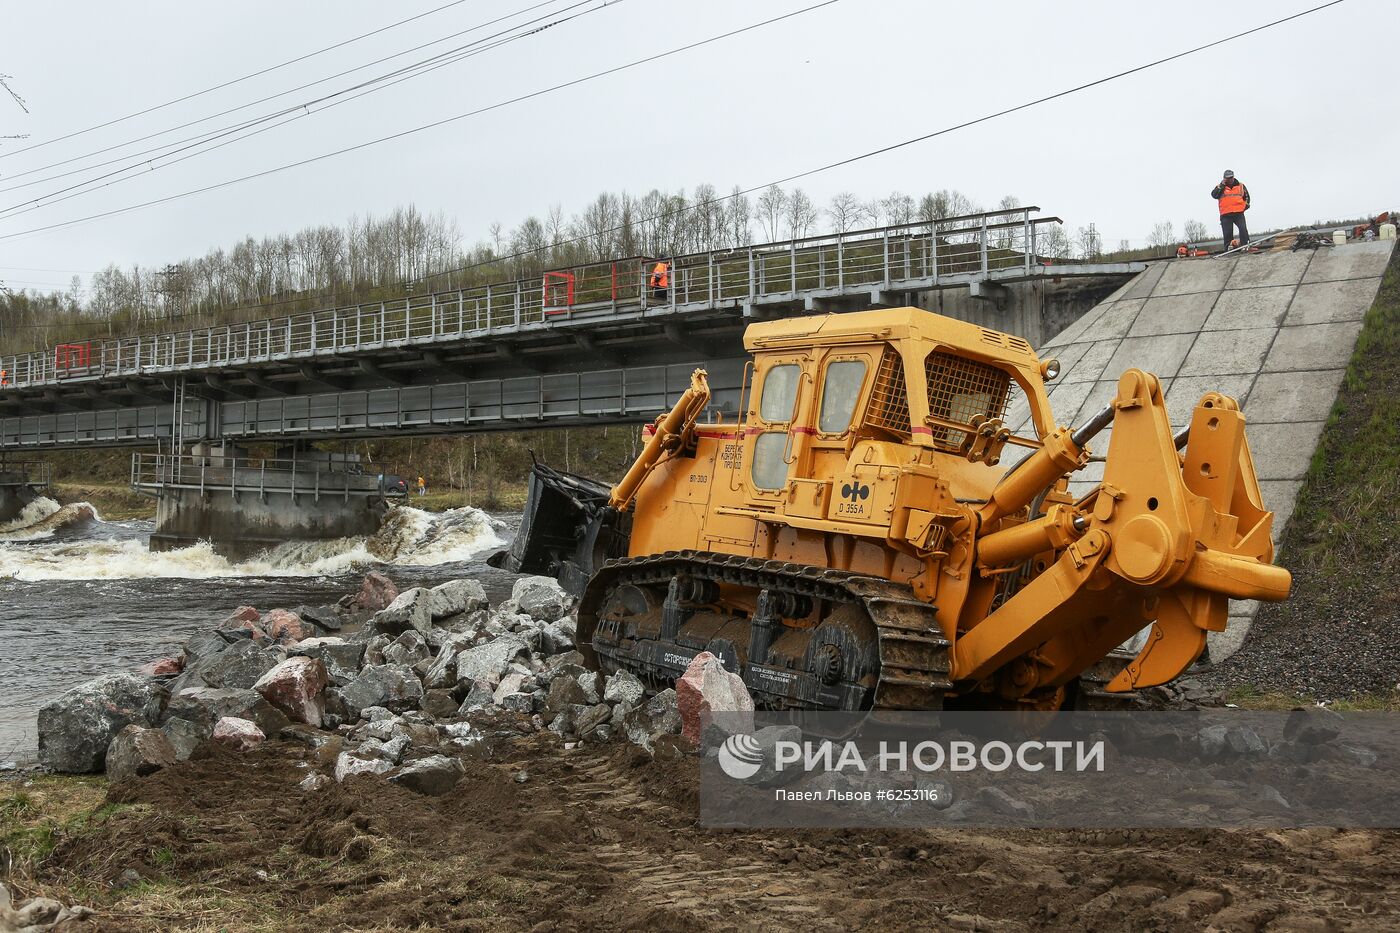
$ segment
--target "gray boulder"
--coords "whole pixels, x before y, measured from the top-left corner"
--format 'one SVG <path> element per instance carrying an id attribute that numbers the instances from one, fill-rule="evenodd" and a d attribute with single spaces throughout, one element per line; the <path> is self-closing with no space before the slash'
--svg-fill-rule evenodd
<path id="1" fill-rule="evenodd" d="M 252 721 L 265 735 L 276 735 L 291 722 L 288 717 L 254 690 L 231 688 L 190 688 L 182 691 L 171 699 L 167 707 L 167 717 L 186 719 L 199 728 L 204 738 L 211 735 L 219 719 L 230 718 Z"/>
<path id="2" fill-rule="evenodd" d="M 420 710 L 436 719 L 449 719 L 455 715 L 459 708 L 459 704 L 450 689 L 435 688 L 426 690 L 420 704 Z"/>
<path id="3" fill-rule="evenodd" d="M 194 635 L 187 639 L 182 649 L 186 668 L 198 660 L 220 652 L 229 647 L 229 642 L 220 636 L 212 632 L 202 632 Z"/>
<path id="4" fill-rule="evenodd" d="M 571 608 L 572 600 L 555 579 L 549 577 L 534 576 L 517 579 L 512 590 L 511 602 L 518 607 L 520 611 L 541 622 L 548 622 L 556 620 L 567 614 Z"/>
<path id="5" fill-rule="evenodd" d="M 391 635 L 397 635 L 409 630 L 428 631 L 432 626 L 432 591 L 425 588 L 417 587 L 401 592 L 394 601 L 374 615 L 370 624 L 375 631 Z"/>
<path id="6" fill-rule="evenodd" d="M 347 684 L 357 676 L 364 659 L 365 645 L 360 643 L 351 643 L 338 636 L 327 636 L 306 639 L 289 650 L 290 656 L 305 656 L 319 659 L 323 662 L 331 682 L 337 685 Z"/>
<path id="7" fill-rule="evenodd" d="M 779 742 L 802 742 L 802 730 L 796 726 L 771 726 L 755 731 L 752 736 L 761 759 L 758 772 L 747 781 L 758 786 L 769 787 L 783 786 L 805 776 L 801 768 L 790 765 L 780 770 L 777 766 L 777 746 Z"/>
<path id="8" fill-rule="evenodd" d="M 629 741 L 649 751 L 653 751 L 656 740 L 664 735 L 680 733 L 682 723 L 675 690 L 668 687 L 625 716 L 622 726 Z"/>
<path id="9" fill-rule="evenodd" d="M 420 662 L 432 658 L 432 653 L 421 633 L 416 630 L 407 630 L 382 650 L 386 662 L 412 667 Z"/>
<path id="10" fill-rule="evenodd" d="M 334 770 L 334 777 L 337 782 L 342 782 L 352 776 L 362 774 L 383 774 L 393 769 L 393 763 L 384 758 L 366 754 L 362 755 L 357 752 L 342 752 L 337 758 Z"/>
<path id="11" fill-rule="evenodd" d="M 522 653 L 528 654 L 528 643 L 517 634 L 504 634 L 484 644 L 459 652 L 456 658 L 456 673 L 458 685 L 465 686 L 474 680 L 495 686 L 509 668 L 510 664 Z"/>
<path id="12" fill-rule="evenodd" d="M 1017 798 L 1013 797 L 1000 787 L 992 785 L 980 788 L 975 796 L 976 801 L 980 803 L 992 812 L 1002 816 L 1023 820 L 1028 820 L 1034 818 L 1034 808 L 1029 804 Z"/>
<path id="13" fill-rule="evenodd" d="M 41 708 L 38 714 L 38 752 L 41 765 L 55 771 L 73 773 L 92 773 L 104 770 L 107 750 L 116 734 L 129 725 L 150 725 L 160 716 L 160 690 L 154 682 L 134 674 L 124 672 L 104 676 L 70 689 Z"/>
<path id="14" fill-rule="evenodd" d="M 166 720 L 161 729 L 174 750 L 177 761 L 187 760 L 198 746 L 208 735 L 199 725 L 186 719 L 177 717 Z"/>
<path id="15" fill-rule="evenodd" d="M 640 703 L 645 694 L 645 687 L 641 680 L 628 671 L 619 670 L 606 679 L 603 698 L 605 702 L 613 704 L 622 703 L 630 707 L 635 707 Z"/>
<path id="16" fill-rule="evenodd" d="M 548 655 L 555 655 L 570 651 L 575 647 L 576 633 L 576 623 L 571 619 L 566 618 L 550 623 L 542 624 L 539 629 L 540 637 L 540 650 Z"/>
<path id="17" fill-rule="evenodd" d="M 365 666 L 354 680 L 340 689 L 340 694 L 348 710 L 353 714 L 358 714 L 368 707 L 382 707 L 394 712 L 402 712 L 416 707 L 423 696 L 423 686 L 410 667 L 391 663 Z"/>
<path id="18" fill-rule="evenodd" d="M 408 763 L 387 778 L 389 782 L 417 793 L 432 796 L 441 796 L 451 791 L 461 779 L 464 769 L 458 760 L 441 755 L 432 755 Z"/>
<path id="19" fill-rule="evenodd" d="M 474 682 L 467 689 L 466 695 L 459 707 L 458 714 L 463 715 L 491 706 L 494 702 L 494 693 L 491 687 L 482 683 Z"/>
<path id="20" fill-rule="evenodd" d="M 600 727 L 608 722 L 612 714 L 611 708 L 606 703 L 600 703 L 591 706 L 575 707 L 571 709 L 572 728 L 575 733 L 582 738 L 590 737 Z"/>
<path id="21" fill-rule="evenodd" d="M 319 606 L 315 607 L 302 605 L 291 610 L 306 622 L 312 625 L 320 631 L 326 633 L 339 631 L 343 626 L 343 621 L 333 606 Z"/>
<path id="22" fill-rule="evenodd" d="M 472 637 L 465 634 L 451 633 L 441 639 L 436 656 L 425 672 L 422 679 L 426 688 L 450 688 L 456 685 L 456 660 L 459 652 L 471 647 Z"/>
<path id="23" fill-rule="evenodd" d="M 466 612 L 487 608 L 489 604 L 484 588 L 477 580 L 462 579 L 447 582 L 433 588 L 428 594 L 426 600 L 426 609 L 432 621 L 436 622 Z"/>
<path id="24" fill-rule="evenodd" d="M 262 647 L 247 639 L 230 644 L 225 650 L 200 658 L 190 666 L 171 684 L 170 691 L 174 694 L 189 688 L 205 687 L 249 689 L 265 674 L 283 660 L 283 654 L 275 649 Z"/>
<path id="25" fill-rule="evenodd" d="M 159 729 L 132 724 L 125 727 L 113 738 L 105 757 L 105 771 L 109 781 L 119 781 L 145 776 L 173 764 L 178 760 L 176 750 L 164 732 Z"/>

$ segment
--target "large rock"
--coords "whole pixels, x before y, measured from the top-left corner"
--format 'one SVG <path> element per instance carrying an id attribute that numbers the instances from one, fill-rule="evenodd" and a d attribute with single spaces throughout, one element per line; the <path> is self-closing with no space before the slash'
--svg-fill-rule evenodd
<path id="1" fill-rule="evenodd" d="M 312 627 L 304 621 L 295 613 L 285 609 L 274 609 L 262 616 L 261 627 L 268 637 L 281 645 L 293 645 L 313 635 Z"/>
<path id="2" fill-rule="evenodd" d="M 182 651 L 182 655 L 186 668 L 195 661 L 223 651 L 229 646 L 229 642 L 214 632 L 202 632 L 191 636 L 184 644 Z"/>
<path id="3" fill-rule="evenodd" d="M 576 643 L 576 621 L 571 618 L 564 618 L 554 622 L 542 624 L 538 629 L 541 641 L 540 650 L 547 655 L 558 655 L 572 650 Z"/>
<path id="4" fill-rule="evenodd" d="M 457 653 L 455 671 L 458 684 L 465 689 L 470 689 L 471 682 L 485 683 L 494 688 L 516 658 L 523 653 L 528 655 L 528 642 L 518 635 L 512 633 L 502 635 L 482 645 Z"/>
<path id="5" fill-rule="evenodd" d="M 426 607 L 434 623 L 465 612 L 487 608 L 489 604 L 485 591 L 477 580 L 461 579 L 446 582 L 432 589 L 427 596 Z"/>
<path id="6" fill-rule="evenodd" d="M 568 614 L 572 604 L 571 597 L 566 593 L 555 579 L 549 577 L 534 576 L 518 578 L 513 587 L 511 600 L 521 612 L 540 622 L 553 622 Z"/>
<path id="7" fill-rule="evenodd" d="M 464 769 L 458 760 L 441 755 L 432 755 L 406 764 L 395 773 L 388 777 L 389 782 L 421 794 L 433 796 L 441 796 L 451 791 L 461 779 Z"/>
<path id="8" fill-rule="evenodd" d="M 147 775 L 175 763 L 178 759 L 177 751 L 165 733 L 158 729 L 133 724 L 125 727 L 115 736 L 108 749 L 105 758 L 105 769 L 109 781 L 118 781 Z"/>
<path id="9" fill-rule="evenodd" d="M 267 701 L 262 695 L 251 689 L 221 688 L 191 688 L 183 691 L 171 698 L 166 710 L 168 717 L 185 719 L 199 727 L 206 736 L 211 734 L 220 718 L 238 718 L 252 721 L 267 735 L 275 735 L 290 722 L 287 715 Z"/>
<path id="10" fill-rule="evenodd" d="M 126 672 L 106 675 L 70 689 L 41 708 L 38 714 L 38 751 L 41 764 L 54 771 L 74 773 L 102 772 L 109 746 L 116 734 L 129 725 L 151 725 L 160 715 L 160 691 L 154 681 Z"/>
<path id="11" fill-rule="evenodd" d="M 375 614 L 370 625 L 375 631 L 395 636 L 409 630 L 424 632 L 432 628 L 430 603 L 431 591 L 425 588 L 412 588 L 401 593 L 387 606 Z"/>
<path id="12" fill-rule="evenodd" d="M 741 677 L 726 670 L 719 658 L 707 651 L 695 656 L 685 673 L 675 686 L 682 723 L 682 735 L 692 743 L 700 744 L 703 714 L 723 714 L 719 723 L 723 731 L 752 733 L 754 703 Z"/>
<path id="13" fill-rule="evenodd" d="M 675 689 L 667 688 L 649 699 L 645 703 L 626 714 L 623 720 L 623 729 L 629 741 L 649 751 L 653 751 L 655 743 L 663 736 L 676 734 L 681 731 L 682 722 Z"/>
<path id="14" fill-rule="evenodd" d="M 456 661 L 459 652 L 471 647 L 472 637 L 467 634 L 450 634 L 443 640 L 433 661 L 423 676 L 423 684 L 430 689 L 444 689 L 453 687 L 457 684 Z"/>
<path id="15" fill-rule="evenodd" d="M 334 777 L 337 782 L 342 782 L 353 775 L 366 774 L 382 774 L 393 769 L 393 763 L 386 759 L 367 754 L 360 754 L 356 752 L 343 752 L 337 758 L 334 770 Z"/>
<path id="16" fill-rule="evenodd" d="M 421 633 L 411 629 L 403 633 L 383 648 L 382 652 L 386 662 L 412 667 L 420 662 L 432 658 L 432 653 Z"/>
<path id="17" fill-rule="evenodd" d="M 216 722 L 212 735 L 212 741 L 239 751 L 247 751 L 265 741 L 266 735 L 256 724 L 248 720 L 236 717 L 223 717 Z"/>
<path id="18" fill-rule="evenodd" d="M 360 609 L 370 611 L 382 610 L 391 604 L 399 595 L 398 587 L 389 578 L 378 572 L 372 570 L 364 577 L 359 591 L 354 600 L 354 605 Z"/>
<path id="19" fill-rule="evenodd" d="M 161 729 L 175 752 L 176 760 L 181 761 L 187 760 L 202 741 L 209 737 L 209 731 L 186 719 L 176 717 L 166 720 Z"/>
<path id="20" fill-rule="evenodd" d="M 606 680 L 603 698 L 605 702 L 612 704 L 624 704 L 629 707 L 635 707 L 640 703 L 645 694 L 645 687 L 641 680 L 628 671 L 619 670 Z"/>
<path id="21" fill-rule="evenodd" d="M 299 656 L 287 659 L 269 671 L 254 684 L 254 689 L 293 721 L 320 727 L 325 712 L 323 692 L 330 682 L 324 663 L 316 658 Z"/>
<path id="22" fill-rule="evenodd" d="M 338 685 L 347 684 L 357 676 L 362 665 L 365 653 L 365 644 L 348 642 L 343 638 L 336 636 L 308 638 L 290 649 L 291 656 L 304 656 L 319 659 L 325 666 L 330 681 Z"/>
<path id="23" fill-rule="evenodd" d="M 180 674 L 184 667 L 184 657 L 162 657 L 139 666 L 135 672 L 142 676 L 156 678 L 172 678 Z"/>
<path id="24" fill-rule="evenodd" d="M 233 644 L 223 651 L 198 659 L 173 681 L 170 688 L 172 695 L 185 689 L 201 687 L 250 689 L 266 673 L 280 663 L 282 656 L 279 651 L 261 647 L 252 641 L 244 640 Z"/>
<path id="25" fill-rule="evenodd" d="M 397 712 L 402 712 L 417 706 L 423 694 L 422 684 L 411 669 L 402 665 L 384 664 L 365 666 L 355 679 L 340 689 L 340 693 L 348 709 L 355 714 L 367 707 L 378 706 Z"/>
<path id="26" fill-rule="evenodd" d="M 303 621 L 310 624 L 320 631 L 326 633 L 339 631 L 343 626 L 343 621 L 333 606 L 310 606 L 302 605 L 293 610 Z"/>
<path id="27" fill-rule="evenodd" d="M 235 641 L 241 639 L 250 639 L 261 641 L 266 639 L 266 634 L 260 625 L 261 617 L 256 608 L 249 606 L 240 606 L 223 622 L 215 630 L 224 638 L 229 641 Z"/>

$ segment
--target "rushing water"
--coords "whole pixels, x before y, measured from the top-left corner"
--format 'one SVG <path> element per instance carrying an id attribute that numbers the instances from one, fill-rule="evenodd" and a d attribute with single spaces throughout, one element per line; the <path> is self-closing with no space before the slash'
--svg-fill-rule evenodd
<path id="1" fill-rule="evenodd" d="M 40 706 L 66 689 L 100 674 L 126 669 L 174 652 L 190 634 L 210 628 L 241 604 L 264 609 L 333 603 L 357 586 L 361 574 L 372 567 L 386 572 L 403 588 L 468 576 L 481 580 L 493 600 L 508 595 L 513 576 L 486 566 L 482 560 L 512 535 L 519 516 L 493 516 L 467 507 L 434 514 L 407 507 L 393 509 L 380 531 L 371 537 L 282 545 L 246 562 L 231 563 L 203 544 L 158 554 L 147 550 L 151 521 L 105 522 L 87 505 L 60 506 L 43 498 L 30 505 L 18 519 L 0 526 L 0 760 L 31 761 L 35 752 L 35 716 Z"/>

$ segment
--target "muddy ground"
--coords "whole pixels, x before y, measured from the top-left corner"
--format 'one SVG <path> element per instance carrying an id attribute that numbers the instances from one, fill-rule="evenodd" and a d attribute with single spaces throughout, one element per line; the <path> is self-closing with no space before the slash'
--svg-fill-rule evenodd
<path id="1" fill-rule="evenodd" d="M 497 749 L 490 760 L 469 761 L 465 780 L 446 798 L 423 797 L 366 775 L 313 793 L 296 788 L 319 753 L 280 741 L 242 755 L 209 745 L 192 760 L 149 777 L 109 787 L 103 817 L 64 837 L 35 871 L 27 888 L 95 906 L 100 930 L 835 930 L 859 928 L 1002 930 L 1375 930 L 1400 924 L 1400 832 L 1350 831 L 707 831 L 697 827 L 696 758 L 657 759 L 623 743 L 565 750 L 556 736 L 539 733 Z"/>

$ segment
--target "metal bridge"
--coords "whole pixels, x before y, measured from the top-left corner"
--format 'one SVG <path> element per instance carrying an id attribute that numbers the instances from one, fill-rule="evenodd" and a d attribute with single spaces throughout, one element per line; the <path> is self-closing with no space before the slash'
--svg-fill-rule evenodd
<path id="1" fill-rule="evenodd" d="M 1139 265 L 1044 263 L 1035 252 L 1039 228 L 1060 219 L 1022 208 L 663 258 L 669 265 L 669 289 L 650 289 L 647 278 L 657 257 L 635 257 L 542 272 L 537 278 L 186 331 L 72 343 L 0 360 L 0 450 L 190 442 L 207 439 L 308 439 L 512 429 L 534 426 L 634 422 L 649 419 L 689 384 L 689 371 L 698 364 L 709 368 L 718 411 L 735 411 L 744 369 L 742 330 L 752 318 L 908 304 L 917 293 L 965 287 L 975 296 L 993 297 L 1005 283 L 1134 273 Z"/>

